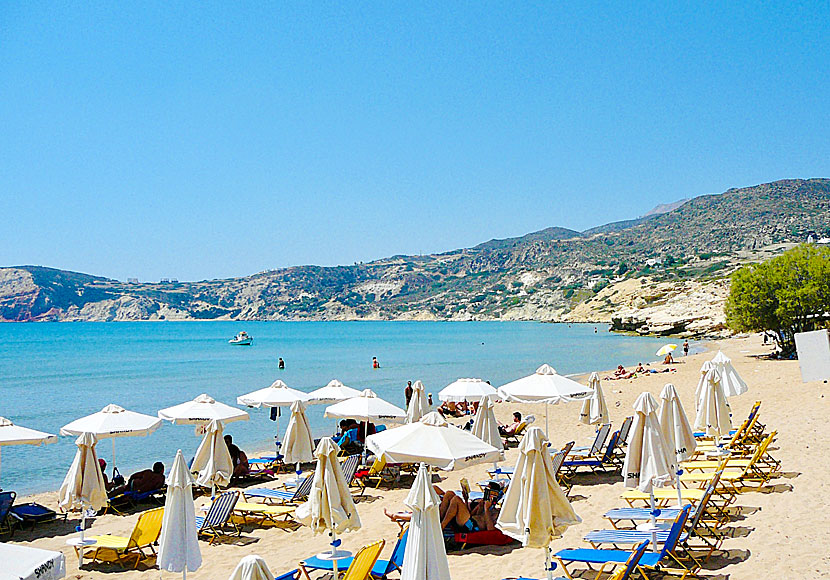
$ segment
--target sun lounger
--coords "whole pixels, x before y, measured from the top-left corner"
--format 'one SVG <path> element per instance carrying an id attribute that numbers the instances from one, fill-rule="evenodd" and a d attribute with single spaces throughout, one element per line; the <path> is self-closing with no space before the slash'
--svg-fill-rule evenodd
<path id="1" fill-rule="evenodd" d="M 255 519 L 261 523 L 268 522 L 275 524 L 287 522 L 294 512 L 296 508 L 295 506 L 279 505 L 271 505 L 260 503 L 254 503 L 239 501 L 234 506 L 234 513 L 240 515 L 246 524 L 251 519 Z"/>
<path id="2" fill-rule="evenodd" d="M 135 569 L 141 560 L 155 554 L 154 544 L 158 541 L 161 531 L 164 508 L 160 507 L 145 512 L 140 515 L 130 536 L 125 537 L 110 535 L 91 536 L 89 540 L 95 540 L 95 544 L 84 551 L 84 558 L 89 558 L 91 563 L 98 562 L 116 562 L 124 568 L 124 563 L 135 557 Z M 149 554 L 144 553 L 145 548 L 149 550 Z"/>
<path id="3" fill-rule="evenodd" d="M 570 454 L 571 455 L 570 459 L 576 459 L 591 458 L 596 456 L 601 453 L 611 431 L 611 423 L 604 423 L 595 431 L 595 438 L 592 445 L 572 447 Z"/>
<path id="4" fill-rule="evenodd" d="M 634 416 L 627 416 L 624 420 L 619 430 L 618 445 L 619 448 L 623 448 L 627 446 L 627 442 L 628 436 L 633 422 Z"/>
<path id="5" fill-rule="evenodd" d="M 656 539 L 658 545 L 665 543 L 674 534 L 679 534 L 678 541 L 683 542 L 689 534 L 683 531 L 683 526 L 688 520 L 688 516 L 691 506 L 687 506 L 680 510 L 677 516 L 668 529 L 661 529 L 656 532 L 635 530 L 622 530 L 618 529 L 602 530 L 594 530 L 585 535 L 583 539 L 591 544 L 593 548 L 598 548 L 604 544 L 611 544 L 616 548 L 623 545 L 627 546 L 640 544 L 645 541 Z"/>
<path id="6" fill-rule="evenodd" d="M 748 482 L 753 481 L 757 482 L 756 490 L 770 480 L 771 474 L 765 470 L 755 467 L 758 461 L 774 437 L 775 431 L 766 437 L 764 443 L 758 447 L 751 459 L 741 468 L 734 469 L 728 468 L 723 468 L 718 472 L 701 472 L 695 471 L 681 475 L 680 480 L 682 484 L 707 482 L 715 478 L 716 473 L 720 473 L 719 478 L 721 484 L 733 493 L 738 493 L 748 488 Z"/>
<path id="7" fill-rule="evenodd" d="M 614 471 L 621 469 L 622 465 L 616 454 L 616 447 L 619 435 L 618 431 L 612 434 L 603 456 L 572 460 L 566 458 L 562 466 L 563 477 L 568 480 L 578 473 L 579 469 L 586 467 L 595 472 L 599 471 L 603 472 Z"/>
<path id="8" fill-rule="evenodd" d="M 384 560 L 378 559 L 371 570 L 371 578 L 386 579 L 388 575 L 401 570 L 408 536 L 409 528 L 407 524 L 401 531 L 391 554 L 389 560 Z M 306 559 L 302 562 L 301 566 L 304 571 L 315 570 L 333 571 L 333 566 L 331 561 L 322 559 L 315 556 Z M 339 569 L 347 569 L 351 564 L 354 559 L 350 557 L 338 561 L 338 565 Z"/>
<path id="9" fill-rule="evenodd" d="M 638 565 L 641 558 L 649 545 L 649 541 L 645 541 L 631 552 L 629 558 L 623 565 L 619 567 L 615 573 L 607 577 L 607 580 L 629 580 L 632 576 L 634 571 L 638 569 Z M 569 580 L 571 576 L 566 577 L 558 576 L 553 580 Z M 537 580 L 524 577 L 520 577 L 515 579 L 516 580 Z M 602 568 L 600 572 L 597 576 L 597 580 L 602 574 Z M 514 580 L 514 579 L 506 578 L 502 580 Z"/>
<path id="10" fill-rule="evenodd" d="M 304 478 L 294 491 L 265 488 L 259 488 L 247 489 L 242 492 L 245 499 L 254 498 L 259 498 L 263 500 L 267 503 L 278 504 L 290 504 L 294 505 L 306 500 L 311 489 L 313 478 L 313 473 Z"/>
<path id="11" fill-rule="evenodd" d="M 678 496 L 676 488 L 672 487 L 655 488 L 654 493 L 655 500 L 658 507 L 663 507 L 673 502 L 677 501 Z M 717 496 L 722 503 L 722 508 L 729 504 L 734 500 L 734 494 L 726 490 L 719 489 L 720 472 L 716 472 L 715 476 L 709 481 L 709 485 L 713 486 L 713 496 Z M 696 505 L 704 498 L 708 488 L 708 485 L 706 489 L 696 488 L 681 488 L 681 500 L 690 502 L 692 505 Z M 634 508 L 636 502 L 641 502 L 645 504 L 649 503 L 650 499 L 649 494 L 636 489 L 628 489 L 620 496 Z M 714 497 L 711 501 L 715 504 Z"/>
<path id="12" fill-rule="evenodd" d="M 340 580 L 365 580 L 369 578 L 381 552 L 385 544 L 384 539 L 362 547 L 353 558 L 347 568 L 345 573 Z M 307 580 L 311 580 L 307 570 L 303 567 L 305 562 L 301 562 L 299 568 L 300 572 Z M 339 564 L 346 560 L 337 560 Z"/>
<path id="13" fill-rule="evenodd" d="M 241 535 L 241 530 L 231 519 L 236 504 L 239 498 L 239 493 L 235 491 L 229 491 L 221 494 L 211 504 L 206 515 L 202 516 L 196 515 L 196 525 L 199 536 L 206 536 L 210 538 L 210 544 L 212 544 L 221 536 Z"/>
<path id="14" fill-rule="evenodd" d="M 21 526 L 30 525 L 33 529 L 36 524 L 49 522 L 55 520 L 58 516 L 55 511 L 37 503 L 31 502 L 29 503 L 16 505 L 12 506 L 10 515 L 14 519 L 20 522 Z M 65 521 L 67 514 L 61 515 Z"/>
<path id="15" fill-rule="evenodd" d="M 445 539 L 447 540 L 451 550 L 464 550 L 468 546 L 499 546 L 509 544 L 516 541 L 497 529 L 493 530 L 481 530 L 474 532 L 450 532 L 449 536 Z"/>
<path id="16" fill-rule="evenodd" d="M 16 492 L 10 491 L 6 491 L 4 492 L 0 492 L 0 537 L 7 535 L 10 537 L 13 533 L 13 528 L 16 522 L 11 516 L 11 512 L 16 496 Z"/>
<path id="17" fill-rule="evenodd" d="M 123 510 L 137 507 L 139 503 L 146 501 L 152 501 L 159 505 L 163 505 L 163 499 L 166 494 L 166 485 L 154 490 L 143 492 L 128 490 L 122 493 L 109 498 L 107 509 L 111 509 L 117 513 L 122 514 Z"/>
<path id="18" fill-rule="evenodd" d="M 341 467 L 344 477 L 348 486 L 350 487 L 355 485 L 355 475 L 359 466 L 361 458 L 360 454 L 356 454 L 345 457 L 347 458 L 342 462 Z"/>
<path id="19" fill-rule="evenodd" d="M 354 476 L 356 481 L 361 486 L 361 496 L 368 486 L 373 484 L 376 489 L 383 483 L 391 487 L 400 481 L 400 464 L 388 464 L 384 457 L 376 458 L 369 469 L 356 472 Z"/>

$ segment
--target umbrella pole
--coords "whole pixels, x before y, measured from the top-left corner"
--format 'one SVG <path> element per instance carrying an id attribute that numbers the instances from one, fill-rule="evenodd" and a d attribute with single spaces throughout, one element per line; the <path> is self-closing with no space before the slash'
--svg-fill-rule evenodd
<path id="1" fill-rule="evenodd" d="M 550 552 L 550 548 L 551 547 L 547 546 L 544 548 L 545 552 L 545 566 L 548 580 L 553 580 L 553 566 L 551 560 Z"/>
<path id="2" fill-rule="evenodd" d="M 658 552 L 657 545 L 657 526 L 656 519 L 657 511 L 655 507 L 655 499 L 653 490 L 653 486 L 650 490 L 650 509 L 651 536 L 652 552 Z"/>
<path id="3" fill-rule="evenodd" d="M 545 435 L 548 436 L 548 404 L 544 402 L 546 411 L 545 431 Z"/>
<path id="4" fill-rule="evenodd" d="M 114 478 L 116 467 L 116 457 L 115 444 L 114 437 L 111 438 L 112 446 L 112 470 L 113 476 Z"/>
<path id="5" fill-rule="evenodd" d="M 331 554 L 333 562 L 333 580 L 338 580 L 339 571 L 338 568 L 338 561 L 336 557 L 336 553 L 337 547 L 338 542 L 336 536 L 336 531 L 332 528 L 331 534 L 332 538 L 331 547 Z"/>

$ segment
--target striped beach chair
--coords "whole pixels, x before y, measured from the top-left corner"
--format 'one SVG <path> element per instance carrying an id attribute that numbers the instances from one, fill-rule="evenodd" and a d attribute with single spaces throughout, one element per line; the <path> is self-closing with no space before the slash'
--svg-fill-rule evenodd
<path id="1" fill-rule="evenodd" d="M 221 536 L 241 535 L 241 529 L 233 522 L 232 517 L 233 512 L 239 498 L 238 492 L 234 491 L 229 491 L 223 493 L 214 499 L 206 515 L 196 517 L 196 525 L 199 536 L 206 536 L 210 538 L 210 544 L 212 544 Z"/>
<path id="2" fill-rule="evenodd" d="M 252 498 L 257 498 L 262 500 L 267 503 L 276 504 L 295 504 L 300 503 L 305 500 L 310 492 L 313 479 L 313 473 L 303 479 L 294 491 L 265 488 L 258 488 L 248 489 L 242 492 L 246 501 Z"/>

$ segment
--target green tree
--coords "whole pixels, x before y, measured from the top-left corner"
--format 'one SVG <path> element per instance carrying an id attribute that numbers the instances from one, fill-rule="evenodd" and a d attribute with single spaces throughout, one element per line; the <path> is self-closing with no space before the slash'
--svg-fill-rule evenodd
<path id="1" fill-rule="evenodd" d="M 736 331 L 771 331 L 782 354 L 788 356 L 795 352 L 794 334 L 820 328 L 830 317 L 830 248 L 802 245 L 766 262 L 742 267 L 733 274 L 730 295 L 726 304 L 727 324 Z"/>

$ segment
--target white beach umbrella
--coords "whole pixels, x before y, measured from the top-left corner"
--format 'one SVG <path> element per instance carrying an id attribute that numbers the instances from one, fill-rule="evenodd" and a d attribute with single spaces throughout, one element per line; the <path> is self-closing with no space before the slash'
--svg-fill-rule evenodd
<path id="1" fill-rule="evenodd" d="M 336 549 L 339 544 L 336 534 L 359 529 L 361 524 L 352 496 L 337 458 L 340 448 L 330 437 L 324 437 L 320 441 L 315 451 L 317 463 L 308 500 L 295 510 L 295 519 L 310 527 L 314 535 L 328 531 L 332 536 L 331 558 L 335 561 L 334 577 L 337 578 Z"/>
<path id="2" fill-rule="evenodd" d="M 286 431 L 282 450 L 283 454 L 283 460 L 286 464 L 291 463 L 296 463 L 298 473 L 300 463 L 313 461 L 314 457 L 314 444 L 310 426 L 305 411 L 305 404 L 301 401 L 295 401 L 291 406 L 291 417 Z"/>
<path id="3" fill-rule="evenodd" d="M 438 395 L 439 400 L 449 402 L 478 402 L 484 397 L 498 397 L 497 390 L 484 380 L 476 378 L 460 378 L 442 389 Z"/>
<path id="4" fill-rule="evenodd" d="M 703 384 L 698 395 L 697 406 L 697 412 L 694 426 L 696 430 L 704 431 L 707 435 L 715 437 L 718 444 L 721 436 L 731 429 L 730 409 L 721 386 L 721 375 L 714 366 L 706 372 L 703 378 Z"/>
<path id="5" fill-rule="evenodd" d="M 57 436 L 32 429 L 15 425 L 13 422 L 3 417 L 0 417 L 0 452 L 4 446 L 23 445 L 21 444 L 37 445 L 53 443 L 57 441 Z"/>
<path id="6" fill-rule="evenodd" d="M 719 372 L 721 377 L 721 385 L 726 397 L 738 396 L 748 391 L 748 387 L 745 381 L 739 375 L 732 364 L 730 360 L 720 349 L 711 362 Z"/>
<path id="7" fill-rule="evenodd" d="M 178 450 L 166 482 L 167 490 L 158 550 L 157 562 L 159 569 L 177 573 L 181 572 L 184 579 L 187 571 L 195 572 L 200 566 L 202 562 L 197 533 L 195 508 L 192 490 L 194 482 L 181 450 Z"/>
<path id="8" fill-rule="evenodd" d="M 678 507 L 682 507 L 682 494 L 680 482 L 680 463 L 691 457 L 696 449 L 697 443 L 678 394 L 673 384 L 666 384 L 660 394 L 661 401 L 659 415 L 659 421 L 666 441 L 674 451 L 677 467 L 675 484 L 678 491 Z"/>
<path id="9" fill-rule="evenodd" d="M 407 414 L 406 423 L 412 423 L 417 422 L 421 417 L 428 413 L 430 409 L 424 385 L 420 380 L 416 380 L 412 385 L 412 395 L 407 410 Z"/>
<path id="10" fill-rule="evenodd" d="M 160 418 L 127 410 L 115 404 L 109 404 L 100 411 L 75 420 L 62 427 L 60 431 L 61 435 L 78 436 L 85 432 L 92 433 L 99 439 L 110 438 L 112 442 L 113 473 L 116 467 L 115 438 L 137 436 L 146 436 L 154 432 L 163 423 Z"/>
<path id="11" fill-rule="evenodd" d="M 249 555 L 242 558 L 236 567 L 228 578 L 228 580 L 274 580 L 274 574 L 272 574 L 264 559 L 257 555 Z"/>
<path id="12" fill-rule="evenodd" d="M 201 394 L 193 400 L 171 407 L 160 410 L 157 415 L 162 419 L 168 420 L 177 425 L 187 424 L 196 425 L 204 425 L 213 420 L 218 420 L 226 424 L 230 422 L 249 419 L 248 413 L 240 409 L 219 402 L 206 394 Z"/>
<path id="13" fill-rule="evenodd" d="M 198 473 L 195 482 L 204 487 L 210 487 L 214 496 L 216 486 L 228 486 L 234 468 L 229 450 L 223 438 L 223 425 L 221 421 L 213 420 L 205 428 L 205 433 L 194 457 L 191 467 L 192 472 Z"/>
<path id="14" fill-rule="evenodd" d="M 706 376 L 709 370 L 715 368 L 714 364 L 710 361 L 705 361 L 702 365 L 700 370 L 700 374 L 697 386 L 695 392 L 695 413 L 698 414 L 699 412 L 700 395 L 706 383 Z"/>
<path id="15" fill-rule="evenodd" d="M 486 443 L 500 450 L 503 450 L 503 442 L 498 430 L 498 423 L 495 417 L 494 410 L 495 403 L 490 398 L 486 398 L 481 401 L 471 429 L 471 433 Z"/>
<path id="16" fill-rule="evenodd" d="M 345 385 L 337 379 L 333 379 L 325 386 L 308 393 L 308 402 L 311 404 L 331 404 L 351 398 L 359 396 L 361 392 Z"/>
<path id="17" fill-rule="evenodd" d="M 237 397 L 237 404 L 247 406 L 253 408 L 277 408 L 276 415 L 276 430 L 278 438 L 280 432 L 279 419 L 281 413 L 279 407 L 290 406 L 296 401 L 301 401 L 306 402 L 310 399 L 307 393 L 288 387 L 282 380 L 277 379 L 269 386 L 247 394 Z M 276 443 L 277 451 L 279 452 L 281 445 L 277 439 Z"/>
<path id="18" fill-rule="evenodd" d="M 0 543 L 0 560 L 3 570 L 1 577 L 11 580 L 58 580 L 65 577 L 66 571 L 65 558 L 64 554 L 60 552 L 7 543 Z"/>
<path id="19" fill-rule="evenodd" d="M 450 575 L 439 512 L 440 501 L 433 487 L 430 475 L 425 463 L 421 463 L 412 487 L 404 502 L 412 511 L 401 573 L 401 580 L 450 580 Z"/>
<path id="20" fill-rule="evenodd" d="M 591 393 L 588 398 L 584 400 L 580 416 L 580 421 L 584 424 L 588 425 L 606 423 L 610 422 L 610 418 L 605 400 L 600 378 L 596 372 L 592 372 L 589 379 L 589 386 Z"/>
<path id="21" fill-rule="evenodd" d="M 97 512 L 105 507 L 108 501 L 105 484 L 96 453 L 95 448 L 98 439 L 92 433 L 83 433 L 75 442 L 78 448 L 69 470 L 59 490 L 58 505 L 64 510 L 81 509 L 80 543 L 83 547 L 86 514 L 87 510 L 91 509 Z"/>
<path id="22" fill-rule="evenodd" d="M 666 486 L 672 481 L 676 468 L 671 445 L 666 441 L 657 415 L 658 403 L 650 393 L 644 391 L 636 400 L 634 404 L 635 417 L 629 435 L 629 442 L 623 467 L 624 487 L 636 488 L 643 492 L 649 492 L 652 513 L 655 510 L 653 488 Z M 656 552 L 656 515 L 651 515 L 652 547 Z"/>
<path id="23" fill-rule="evenodd" d="M 385 422 L 402 423 L 406 421 L 406 411 L 380 398 L 371 389 L 366 389 L 357 396 L 334 404 L 326 408 L 324 416 L 328 418 L 349 418 L 365 422 L 376 420 L 381 420 Z"/>
<path id="24" fill-rule="evenodd" d="M 539 427 L 530 427 L 519 445 L 519 455 L 510 484 L 505 495 L 496 525 L 505 534 L 521 542 L 524 547 L 545 549 L 547 576 L 552 578 L 549 545 L 552 540 L 562 535 L 567 527 L 581 522 L 557 482 L 547 437 Z"/>
<path id="25" fill-rule="evenodd" d="M 553 404 L 584 399 L 592 393 L 591 389 L 569 378 L 558 374 L 554 368 L 546 363 L 538 368 L 534 374 L 521 378 L 501 386 L 498 390 L 499 396 L 505 400 L 523 403 L 536 403 Z M 548 425 L 548 410 L 546 406 L 546 433 Z"/>
<path id="26" fill-rule="evenodd" d="M 384 457 L 388 463 L 422 463 L 444 470 L 455 470 L 481 463 L 498 461 L 501 456 L 501 451 L 468 432 L 451 425 L 438 412 L 429 412 L 417 422 L 381 432 L 367 437 L 365 446 L 378 457 Z"/>

